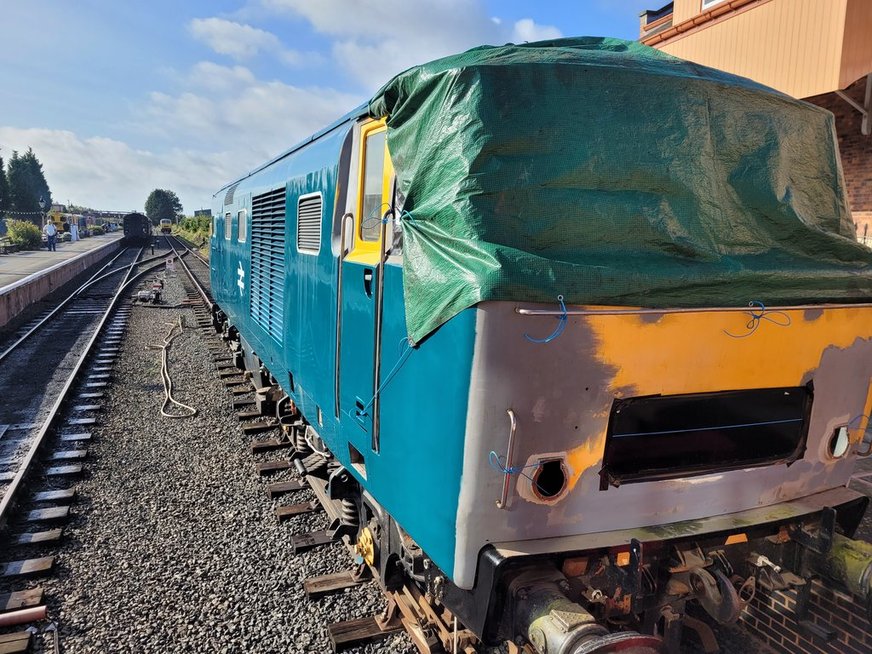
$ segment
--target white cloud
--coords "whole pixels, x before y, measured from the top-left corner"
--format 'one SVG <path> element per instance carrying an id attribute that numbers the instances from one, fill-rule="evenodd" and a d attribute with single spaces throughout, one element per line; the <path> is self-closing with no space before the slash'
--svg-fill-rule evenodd
<path id="1" fill-rule="evenodd" d="M 431 0 L 423 4 L 406 0 L 253 0 L 261 12 L 260 19 L 275 21 L 276 11 L 305 22 L 331 42 L 332 72 L 348 73 L 359 92 L 346 92 L 332 88 L 293 85 L 277 80 L 260 79 L 243 63 L 263 54 L 289 65 L 324 61 L 323 57 L 287 49 L 277 35 L 245 23 L 215 17 L 192 20 L 188 25 L 189 33 L 220 54 L 233 59 L 232 66 L 202 60 L 183 73 L 169 76 L 176 89 L 150 91 L 120 126 L 138 143 L 148 143 L 147 148 L 135 148 L 122 140 L 83 136 L 67 130 L 0 128 L 0 147 L 6 152 L 32 147 L 43 163 L 54 197 L 100 208 L 125 210 L 141 207 L 152 188 L 170 188 L 176 191 L 189 211 L 209 204 L 213 191 L 284 150 L 362 102 L 393 75 L 410 66 L 485 43 L 498 44 L 560 37 L 558 29 L 525 18 L 515 22 L 488 15 L 482 2 L 466 0 Z"/>
<path id="2" fill-rule="evenodd" d="M 189 213 L 202 206 L 208 206 L 212 193 L 223 183 L 238 173 L 233 155 L 226 151 L 206 153 L 191 150 L 173 149 L 165 153 L 134 149 L 121 141 L 99 137 L 84 139 L 68 130 L 0 128 L 0 142 L 5 150 L 25 150 L 30 146 L 43 165 L 54 200 L 65 203 L 69 201 L 107 210 L 141 210 L 149 193 L 155 188 L 169 188 L 176 191 Z"/>
<path id="3" fill-rule="evenodd" d="M 563 35 L 560 30 L 553 26 L 539 25 L 529 18 L 525 18 L 518 21 L 514 24 L 512 40 L 516 42 L 530 42 L 555 39 L 559 38 Z"/>
<path id="4" fill-rule="evenodd" d="M 275 81 L 258 80 L 248 68 L 199 62 L 179 81 L 184 89 L 178 93 L 152 92 L 126 126 L 150 143 L 149 149 L 137 149 L 122 141 L 103 137 L 85 138 L 67 130 L 25 129 L 0 126 L 0 147 L 4 153 L 32 147 L 42 163 L 54 197 L 62 202 L 71 201 L 97 208 L 124 210 L 140 208 L 153 188 L 170 188 L 177 192 L 188 212 L 210 204 L 212 194 L 221 186 L 290 147 L 359 104 L 366 98 L 324 88 L 302 88 Z"/>
<path id="5" fill-rule="evenodd" d="M 240 87 L 244 87 L 256 82 L 254 74 L 247 68 L 243 66 L 225 66 L 208 61 L 203 61 L 194 65 L 189 73 L 183 81 L 188 86 L 199 87 L 212 92 L 232 92 Z"/>
<path id="6" fill-rule="evenodd" d="M 411 66 L 486 43 L 499 45 L 509 41 L 518 42 L 558 38 L 562 35 L 556 27 L 537 24 L 528 17 L 509 25 L 498 17 L 487 16 L 483 3 L 466 0 L 433 0 L 425 3 L 393 0 L 262 0 L 265 7 L 275 12 L 307 19 L 316 31 L 334 38 L 333 55 L 339 68 L 348 72 L 371 93 L 397 73 Z"/>
<path id="7" fill-rule="evenodd" d="M 247 25 L 215 17 L 193 19 L 189 24 L 188 29 L 193 36 L 207 45 L 218 54 L 226 55 L 238 61 L 251 59 L 261 53 L 271 53 L 284 63 L 293 66 L 300 64 L 303 58 L 299 52 L 285 48 L 277 36 L 270 32 Z"/>
<path id="8" fill-rule="evenodd" d="M 302 88 L 275 80 L 269 81 L 259 80 L 246 68 L 240 66 L 228 67 L 208 62 L 202 62 L 194 66 L 187 80 L 185 91 L 178 94 L 151 93 L 148 102 L 137 117 L 137 127 L 170 143 L 183 143 L 187 147 L 213 148 L 218 147 L 232 149 L 239 156 L 240 167 L 250 167 L 290 146 L 360 104 L 366 98 L 326 88 Z"/>

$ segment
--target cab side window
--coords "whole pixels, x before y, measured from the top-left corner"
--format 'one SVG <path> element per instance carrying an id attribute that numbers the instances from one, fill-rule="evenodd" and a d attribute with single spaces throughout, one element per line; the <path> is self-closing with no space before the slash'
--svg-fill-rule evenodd
<path id="1" fill-rule="evenodd" d="M 247 233 L 247 210 L 240 210 L 237 215 L 238 219 L 238 242 L 245 242 Z"/>
<path id="2" fill-rule="evenodd" d="M 365 140 L 362 205 L 361 209 L 360 238 L 365 241 L 378 241 L 381 233 L 381 219 L 387 207 L 383 207 L 384 172 L 386 143 L 386 130 L 368 133 Z"/>

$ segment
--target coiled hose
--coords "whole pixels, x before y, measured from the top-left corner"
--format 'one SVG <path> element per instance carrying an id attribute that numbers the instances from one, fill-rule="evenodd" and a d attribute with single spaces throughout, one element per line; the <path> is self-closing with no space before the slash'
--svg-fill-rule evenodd
<path id="1" fill-rule="evenodd" d="M 152 347 L 161 348 L 161 373 L 164 389 L 164 400 L 160 410 L 161 415 L 170 418 L 175 419 L 192 417 L 198 413 L 197 409 L 177 401 L 172 395 L 173 383 L 168 370 L 168 350 L 170 345 L 174 339 L 183 333 L 184 328 L 183 317 L 179 314 L 177 322 L 171 323 L 170 329 L 163 340 L 162 345 Z M 167 408 L 171 405 L 175 405 L 184 411 L 179 414 L 172 414 L 167 412 Z"/>

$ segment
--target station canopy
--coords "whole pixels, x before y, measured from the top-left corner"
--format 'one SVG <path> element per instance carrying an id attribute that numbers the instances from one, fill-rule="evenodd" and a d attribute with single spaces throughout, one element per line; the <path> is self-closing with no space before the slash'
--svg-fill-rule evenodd
<path id="1" fill-rule="evenodd" d="M 757 300 L 768 306 L 872 300 L 872 253 L 857 241 L 847 203 L 831 113 L 743 78 L 688 62 L 634 42 L 584 37 L 475 49 L 409 69 L 388 82 L 369 103 L 370 116 L 387 117 L 388 145 L 405 202 L 401 221 L 404 239 L 404 287 L 408 333 L 415 343 L 467 307 L 489 299 L 557 304 L 558 294 L 569 304 L 658 308 L 719 306 L 740 307 Z"/>

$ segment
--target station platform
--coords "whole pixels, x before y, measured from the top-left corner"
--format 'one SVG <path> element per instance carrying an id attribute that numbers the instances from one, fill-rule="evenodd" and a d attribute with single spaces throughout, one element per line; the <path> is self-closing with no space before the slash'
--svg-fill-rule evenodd
<path id="1" fill-rule="evenodd" d="M 0 255 L 0 329 L 25 308 L 61 286 L 100 259 L 119 248 L 123 234 L 120 230 L 112 233 L 89 237 L 75 242 L 57 243 L 57 251 L 51 252 L 45 249 Z"/>

